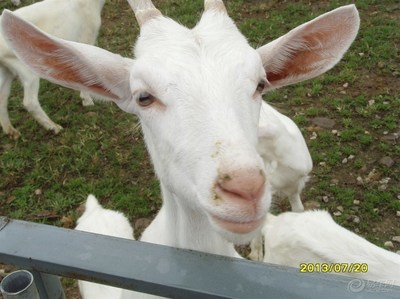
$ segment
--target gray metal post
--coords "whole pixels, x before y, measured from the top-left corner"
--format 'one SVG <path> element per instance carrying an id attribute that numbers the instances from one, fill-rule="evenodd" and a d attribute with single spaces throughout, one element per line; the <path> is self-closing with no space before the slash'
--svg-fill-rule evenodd
<path id="1" fill-rule="evenodd" d="M 37 289 L 41 299 L 66 299 L 62 285 L 59 277 L 58 276 L 45 273 L 36 271 L 32 271 Z"/>
<path id="2" fill-rule="evenodd" d="M 28 271 L 24 270 L 20 270 L 11 273 L 5 277 L 2 281 L 0 285 L 0 290 L 4 298 L 5 299 L 40 299 L 37 289 L 35 284 L 33 275 Z"/>

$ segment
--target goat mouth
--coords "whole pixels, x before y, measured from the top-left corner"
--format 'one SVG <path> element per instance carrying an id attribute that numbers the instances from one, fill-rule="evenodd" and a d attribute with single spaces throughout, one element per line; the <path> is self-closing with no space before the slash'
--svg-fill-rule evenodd
<path id="1" fill-rule="evenodd" d="M 217 225 L 226 230 L 236 234 L 246 234 L 251 232 L 255 230 L 263 223 L 264 219 L 264 218 L 257 219 L 252 221 L 238 221 L 226 219 L 213 215 L 212 214 L 212 219 L 214 220 Z"/>

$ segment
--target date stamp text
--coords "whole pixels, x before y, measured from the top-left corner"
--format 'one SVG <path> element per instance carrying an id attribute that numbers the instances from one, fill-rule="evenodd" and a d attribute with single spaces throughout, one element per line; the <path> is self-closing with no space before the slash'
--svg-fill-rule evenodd
<path id="1" fill-rule="evenodd" d="M 316 272 L 325 273 L 368 273 L 368 264 L 364 263 L 300 263 L 300 273 L 312 273 Z"/>

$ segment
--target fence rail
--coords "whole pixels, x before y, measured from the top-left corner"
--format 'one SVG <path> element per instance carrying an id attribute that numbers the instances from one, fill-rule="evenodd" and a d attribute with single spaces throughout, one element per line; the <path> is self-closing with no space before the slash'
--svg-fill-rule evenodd
<path id="1" fill-rule="evenodd" d="M 310 274 L 299 273 L 297 269 L 261 263 L 157 245 L 82 232 L 45 225 L 0 217 L 0 262 L 16 266 L 44 275 L 50 274 L 91 281 L 151 294 L 174 298 L 317 298 L 331 297 L 336 298 L 400 298 L 400 287 L 335 275 L 310 273 Z M 49 295 L 40 296 L 44 298 Z"/>

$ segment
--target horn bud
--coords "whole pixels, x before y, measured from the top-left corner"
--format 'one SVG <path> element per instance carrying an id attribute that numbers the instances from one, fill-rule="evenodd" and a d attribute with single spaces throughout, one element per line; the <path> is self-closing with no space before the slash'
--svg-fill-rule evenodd
<path id="1" fill-rule="evenodd" d="M 153 9 L 139 10 L 135 12 L 135 16 L 140 27 L 141 27 L 148 21 L 159 16 L 162 16 L 161 12 L 157 9 L 155 8 Z"/>
<path id="2" fill-rule="evenodd" d="M 135 14 L 135 16 L 137 20 L 140 27 L 150 20 L 162 15 L 160 11 L 154 6 L 151 0 L 128 0 L 128 2 Z"/>
<path id="3" fill-rule="evenodd" d="M 227 14 L 227 11 L 224 4 L 222 0 L 205 0 L 204 5 L 205 11 L 210 10 L 214 10 Z"/>

